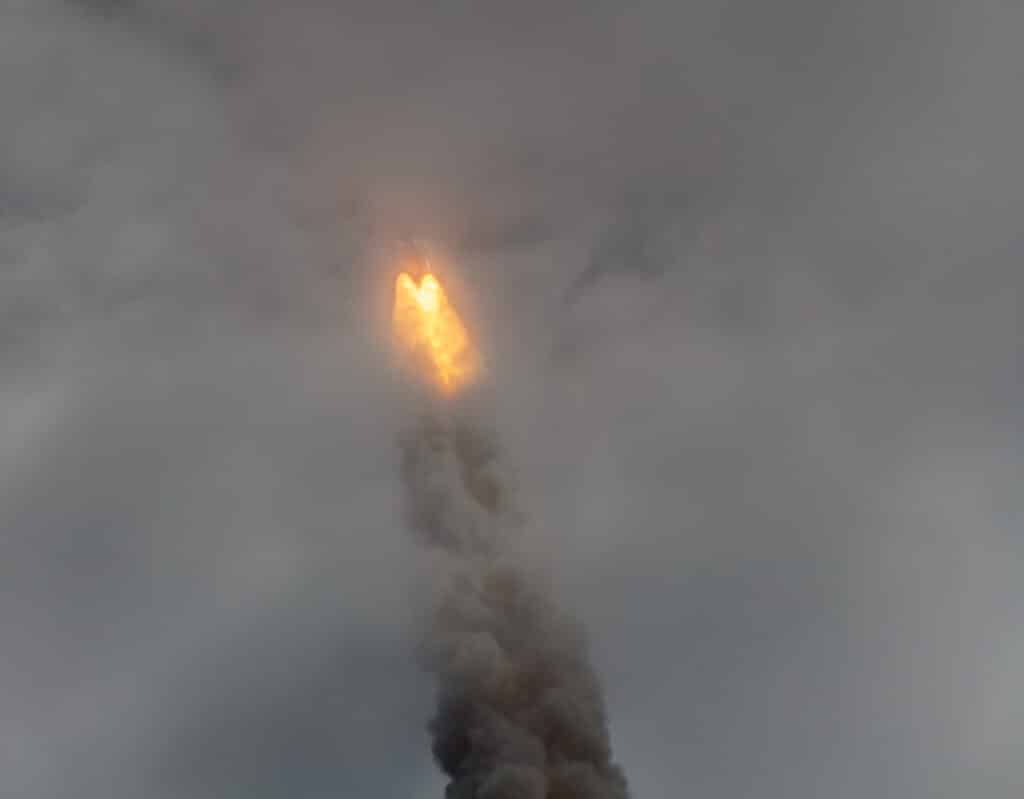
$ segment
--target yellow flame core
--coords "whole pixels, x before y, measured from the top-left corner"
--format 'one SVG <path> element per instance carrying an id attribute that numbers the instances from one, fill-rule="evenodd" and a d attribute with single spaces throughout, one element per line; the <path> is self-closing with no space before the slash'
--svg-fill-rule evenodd
<path id="1" fill-rule="evenodd" d="M 418 285 L 408 273 L 403 272 L 396 278 L 393 314 L 393 329 L 401 346 L 428 361 L 442 390 L 452 393 L 474 379 L 479 367 L 478 357 L 470 341 L 465 325 L 449 302 L 442 286 L 433 274 L 425 274 Z"/>

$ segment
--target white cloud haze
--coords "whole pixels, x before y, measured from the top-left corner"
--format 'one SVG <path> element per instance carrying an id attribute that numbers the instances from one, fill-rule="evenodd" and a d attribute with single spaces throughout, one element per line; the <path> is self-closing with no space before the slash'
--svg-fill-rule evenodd
<path id="1" fill-rule="evenodd" d="M 1021 345 L 1024 58 L 1017 47 L 1024 13 L 1016 2 L 759 2 L 469 4 L 153 0 L 62 3 L 10 0 L 0 11 L 0 712 L 0 794 L 18 799 L 442 795 L 425 730 L 434 688 L 412 658 L 419 562 L 401 514 L 395 439 L 409 408 L 381 341 L 382 257 L 400 236 L 426 238 L 453 263 L 492 368 L 494 415 L 537 530 L 529 549 L 588 630 L 608 702 L 614 749 L 636 797 L 1017 797 L 1024 778 L 1018 755 L 1024 738 Z"/>

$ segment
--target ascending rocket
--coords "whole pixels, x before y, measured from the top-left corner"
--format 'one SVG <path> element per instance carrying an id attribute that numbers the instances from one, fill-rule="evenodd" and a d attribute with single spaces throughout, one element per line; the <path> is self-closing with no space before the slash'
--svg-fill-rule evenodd
<path id="1" fill-rule="evenodd" d="M 464 323 L 450 303 L 440 282 L 430 270 L 428 262 L 423 258 L 412 271 L 421 273 L 418 282 L 409 271 L 403 271 L 396 277 L 392 321 L 395 337 L 400 346 L 426 365 L 431 377 L 444 393 L 452 394 L 472 381 L 479 372 L 479 356 L 470 339 Z"/>

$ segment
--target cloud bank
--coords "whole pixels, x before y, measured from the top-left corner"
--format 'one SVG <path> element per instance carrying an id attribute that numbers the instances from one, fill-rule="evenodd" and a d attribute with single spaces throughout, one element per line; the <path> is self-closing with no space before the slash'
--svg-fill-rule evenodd
<path id="1" fill-rule="evenodd" d="M 1020 12 L 1013 3 L 867 2 L 844 10 L 806 1 L 519 5 L 486 11 L 475 5 L 167 1 L 14 2 L 0 11 L 0 437 L 0 694 L 0 782 L 15 799 L 317 795 L 437 796 L 443 789 L 412 719 L 429 719 L 433 689 L 409 658 L 418 568 L 397 507 L 394 446 L 407 403 L 381 349 L 378 304 L 387 251 L 397 237 L 427 238 L 450 260 L 492 368 L 497 423 L 537 526 L 523 540 L 566 606 L 586 624 L 614 726 L 612 742 L 636 796 L 1016 797 L 1021 781 L 1021 521 L 1020 228 Z"/>

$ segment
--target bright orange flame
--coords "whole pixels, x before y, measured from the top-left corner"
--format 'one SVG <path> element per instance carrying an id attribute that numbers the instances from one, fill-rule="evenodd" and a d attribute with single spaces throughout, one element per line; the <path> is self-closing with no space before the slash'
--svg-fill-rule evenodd
<path id="1" fill-rule="evenodd" d="M 454 392 L 472 380 L 479 368 L 479 361 L 462 320 L 449 302 L 442 286 L 433 274 L 424 274 L 418 286 L 409 273 L 403 272 L 396 278 L 393 314 L 393 327 L 400 344 L 418 357 L 422 357 L 430 363 L 440 387 L 447 392 Z"/>

